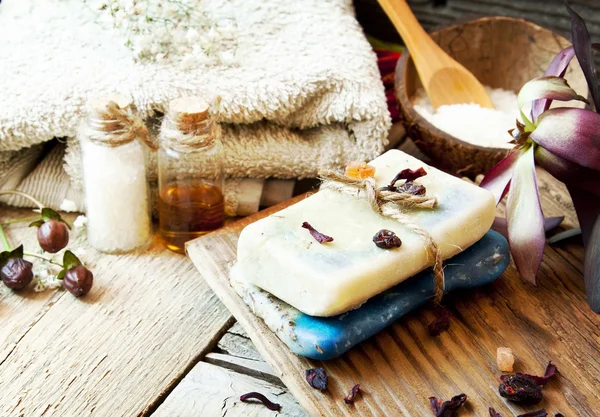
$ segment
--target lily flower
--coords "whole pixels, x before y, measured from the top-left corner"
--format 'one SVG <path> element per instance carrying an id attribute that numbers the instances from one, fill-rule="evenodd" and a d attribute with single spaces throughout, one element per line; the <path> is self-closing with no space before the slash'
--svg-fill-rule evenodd
<path id="1" fill-rule="evenodd" d="M 517 128 L 510 131 L 516 147 L 486 175 L 480 186 L 494 193 L 497 205 L 507 194 L 506 211 L 506 227 L 511 253 L 521 276 L 530 283 L 536 285 L 536 275 L 542 260 L 545 243 L 545 220 L 540 203 L 535 163 L 566 184 L 573 199 L 580 223 L 585 245 L 589 242 L 595 222 L 600 237 L 600 116 L 600 95 L 596 78 L 593 71 L 592 48 L 600 49 L 600 44 L 592 44 L 584 22 L 565 2 L 571 18 L 573 45 L 560 52 L 552 62 L 543 76 L 527 82 L 518 93 L 518 104 L 522 121 L 516 121 Z M 564 78 L 568 66 L 575 55 L 578 59 L 584 73 L 596 111 L 573 107 L 549 108 L 552 101 L 569 101 L 574 100 L 590 104 L 585 98 L 575 92 Z M 600 272 L 586 273 L 586 288 L 589 303 L 594 311 L 600 312 Z M 527 116 L 523 109 L 531 103 L 531 110 Z"/>

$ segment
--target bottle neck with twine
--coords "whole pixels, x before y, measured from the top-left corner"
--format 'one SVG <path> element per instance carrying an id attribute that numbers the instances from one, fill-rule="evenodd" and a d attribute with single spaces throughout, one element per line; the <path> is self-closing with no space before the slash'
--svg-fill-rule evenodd
<path id="1" fill-rule="evenodd" d="M 165 116 L 161 125 L 160 138 L 161 145 L 165 148 L 170 149 L 182 153 L 189 153 L 212 148 L 216 143 L 220 137 L 220 125 L 217 123 L 215 115 L 211 114 L 209 105 L 201 99 L 196 97 L 185 97 L 170 101 L 169 110 Z M 218 98 L 215 104 L 215 112 L 218 111 Z"/>
<path id="2" fill-rule="evenodd" d="M 90 141 L 96 144 L 113 148 L 128 144 L 137 139 L 144 143 L 153 151 L 157 150 L 157 146 L 153 143 L 148 134 L 148 130 L 143 121 L 135 112 L 133 104 L 122 97 L 123 96 L 116 96 L 97 100 L 93 105 L 89 113 L 87 125 L 87 135 Z"/>

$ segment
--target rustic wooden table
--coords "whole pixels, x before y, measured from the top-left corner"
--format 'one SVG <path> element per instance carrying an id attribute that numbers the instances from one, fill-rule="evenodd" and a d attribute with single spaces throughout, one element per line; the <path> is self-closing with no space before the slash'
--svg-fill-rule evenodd
<path id="1" fill-rule="evenodd" d="M 148 253 L 123 256 L 100 255 L 89 248 L 85 256 L 96 276 L 95 286 L 88 296 L 78 299 L 59 289 L 36 294 L 31 288 L 17 294 L 0 285 L 0 416 L 126 416 L 149 415 L 164 417 L 183 416 L 270 416 L 272 412 L 258 405 L 239 402 L 239 394 L 259 390 L 283 405 L 282 416 L 304 416 L 306 412 L 283 384 L 276 373 L 262 358 L 247 335 L 202 279 L 188 258 L 164 250 L 156 240 Z M 599 379 L 600 319 L 585 308 L 581 278 L 582 252 L 580 243 L 574 238 L 547 250 L 543 276 L 552 276 L 552 281 L 542 281 L 540 290 L 524 286 L 512 272 L 487 289 L 477 290 L 469 317 L 459 317 L 462 339 L 454 342 L 465 345 L 479 331 L 462 326 L 505 319 L 489 316 L 481 308 L 489 303 L 529 303 L 522 292 L 514 300 L 502 299 L 493 293 L 509 294 L 516 289 L 550 294 L 552 303 L 565 303 L 551 311 L 544 312 L 545 306 L 532 304 L 529 317 L 505 317 L 508 321 L 525 322 L 534 330 L 544 325 L 544 340 L 530 340 L 527 334 L 514 334 L 521 352 L 529 351 L 521 361 L 533 362 L 540 345 L 556 354 L 553 359 L 578 369 L 567 381 L 557 383 L 555 390 L 566 389 L 571 411 L 591 416 L 590 409 L 600 410 L 600 399 L 588 392 L 598 392 L 590 383 Z M 544 205 L 547 215 L 566 214 L 565 227 L 577 226 L 565 190 L 548 176 L 540 173 Z M 7 229 L 12 242 L 23 242 L 30 250 L 35 247 L 34 233 L 28 227 L 11 225 Z M 0 218 L 2 222 L 25 215 L 27 211 L 1 207 Z M 420 352 L 419 335 L 409 332 L 407 350 Z M 430 310 L 410 316 L 409 323 L 423 325 L 422 315 L 431 316 Z M 462 312 L 470 297 L 453 298 Z M 419 152 L 408 140 L 400 148 L 413 154 Z M 487 349 L 495 348 L 493 340 L 478 334 Z M 527 370 L 541 368 L 544 363 L 526 363 Z M 431 394 L 423 387 L 421 401 Z"/>

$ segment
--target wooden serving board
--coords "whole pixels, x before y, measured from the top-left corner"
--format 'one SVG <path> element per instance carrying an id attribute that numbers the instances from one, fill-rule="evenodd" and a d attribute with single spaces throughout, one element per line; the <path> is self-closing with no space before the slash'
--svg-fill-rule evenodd
<path id="1" fill-rule="evenodd" d="M 449 296 L 445 302 L 453 314 L 450 329 L 437 337 L 429 336 L 426 326 L 434 317 L 431 308 L 423 308 L 406 316 L 400 321 L 354 348 L 338 359 L 320 362 L 296 356 L 251 311 L 229 285 L 228 276 L 229 265 L 235 260 L 237 240 L 242 227 L 294 203 L 305 197 L 301 196 L 232 224 L 218 232 L 200 238 L 188 244 L 188 253 L 205 280 L 248 333 L 260 352 L 307 412 L 316 416 L 431 416 L 428 397 L 435 396 L 445 400 L 458 393 L 466 393 L 469 399 L 461 415 L 489 416 L 488 407 L 493 407 L 505 417 L 543 408 L 552 416 L 559 411 L 566 416 L 597 416 L 600 409 L 600 317 L 591 312 L 585 301 L 582 277 L 583 248 L 576 239 L 556 247 L 547 246 L 537 289 L 523 282 L 512 265 L 495 283 L 483 288 Z M 498 394 L 499 372 L 496 365 L 496 349 L 500 346 L 511 346 L 516 356 L 515 371 L 542 374 L 549 360 L 558 365 L 559 373 L 544 389 L 544 399 L 539 405 L 523 407 L 508 402 Z M 546 215 L 565 214 L 564 190 L 559 188 L 542 173 L 540 179 Z M 305 382 L 305 370 L 313 367 L 325 367 L 329 376 L 329 389 L 325 394 L 312 388 Z M 355 383 L 361 383 L 361 395 L 352 406 L 344 403 L 343 398 Z M 572 222 L 573 215 L 569 213 L 566 222 Z"/>

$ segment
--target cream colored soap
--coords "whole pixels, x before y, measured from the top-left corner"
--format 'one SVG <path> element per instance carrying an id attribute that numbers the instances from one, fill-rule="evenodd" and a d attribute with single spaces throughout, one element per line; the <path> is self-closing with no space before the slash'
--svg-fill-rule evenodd
<path id="1" fill-rule="evenodd" d="M 314 316 L 333 316 L 357 307 L 373 296 L 401 282 L 433 264 L 433 258 L 427 250 L 421 238 L 397 222 L 375 213 L 366 202 L 355 197 L 328 190 L 323 190 L 290 207 L 247 226 L 241 233 L 238 243 L 237 263 L 234 267 L 234 274 L 267 291 L 305 313 Z M 444 259 L 452 257 L 480 239 L 489 230 L 495 215 L 494 198 L 490 192 L 442 172 L 398 150 L 391 150 L 370 163 L 376 167 L 375 179 L 378 186 L 385 186 L 402 169 L 424 167 L 428 175 L 415 181 L 427 187 L 427 194 L 438 198 L 438 207 L 431 210 L 420 209 L 406 210 L 411 219 L 429 232 L 438 244 Z M 371 240 L 380 229 L 391 229 L 402 239 L 402 247 L 390 250 L 380 249 Z M 301 224 L 306 221 L 321 232 L 335 238 L 331 243 L 319 244 Z"/>

